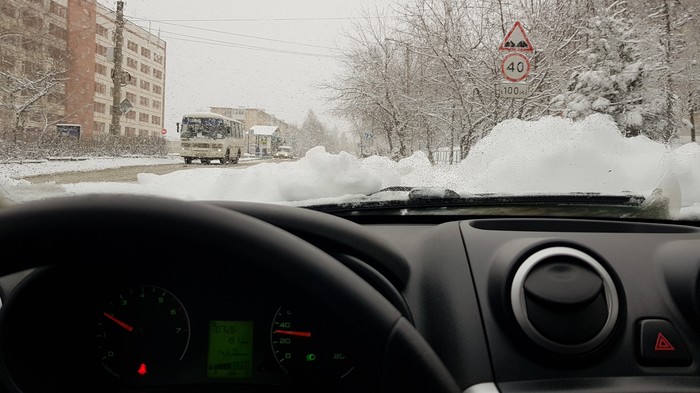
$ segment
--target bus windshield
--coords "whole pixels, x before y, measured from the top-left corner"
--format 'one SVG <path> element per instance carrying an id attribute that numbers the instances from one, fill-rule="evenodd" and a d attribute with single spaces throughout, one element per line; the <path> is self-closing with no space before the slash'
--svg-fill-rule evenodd
<path id="1" fill-rule="evenodd" d="M 199 137 L 219 139 L 223 138 L 231 132 L 230 125 L 227 125 L 223 119 L 217 118 L 195 117 L 183 117 L 182 124 L 182 138 L 192 138 Z"/>

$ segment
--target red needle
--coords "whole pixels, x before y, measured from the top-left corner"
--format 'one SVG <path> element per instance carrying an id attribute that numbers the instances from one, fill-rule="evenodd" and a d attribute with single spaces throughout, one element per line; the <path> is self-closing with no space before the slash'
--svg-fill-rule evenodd
<path id="1" fill-rule="evenodd" d="M 130 332 L 133 331 L 134 328 L 128 324 L 105 312 L 103 312 L 103 315 L 117 324 L 123 328 Z"/>
<path id="2" fill-rule="evenodd" d="M 311 332 L 300 331 L 280 330 L 274 330 L 274 334 L 275 333 L 287 335 L 305 337 L 311 337 Z"/>

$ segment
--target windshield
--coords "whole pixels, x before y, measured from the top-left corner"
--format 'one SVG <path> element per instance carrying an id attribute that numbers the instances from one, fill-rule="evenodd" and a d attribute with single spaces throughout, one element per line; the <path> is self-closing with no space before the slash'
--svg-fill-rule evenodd
<path id="1" fill-rule="evenodd" d="M 700 150 L 695 133 L 700 97 L 698 5 L 693 1 L 557 1 L 427 0 L 303 1 L 263 0 L 250 4 L 211 1 L 153 0 L 40 1 L 4 0 L 0 6 L 0 195 L 4 205 L 85 193 L 137 193 L 193 200 L 232 200 L 266 202 L 325 209 L 412 209 L 436 215 L 435 207 L 457 214 L 523 214 L 627 217 L 638 215 L 664 219 L 700 220 Z"/>
<path id="2" fill-rule="evenodd" d="M 181 132 L 182 138 L 208 137 L 210 138 L 221 137 L 230 131 L 230 125 L 225 124 L 224 120 L 216 118 L 190 117 L 185 116 L 182 120 Z"/>

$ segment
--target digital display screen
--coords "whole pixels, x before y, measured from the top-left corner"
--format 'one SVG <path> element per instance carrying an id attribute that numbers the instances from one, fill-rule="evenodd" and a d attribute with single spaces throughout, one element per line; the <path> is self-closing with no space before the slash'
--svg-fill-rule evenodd
<path id="1" fill-rule="evenodd" d="M 209 322 L 209 345 L 207 367 L 207 377 L 212 378 L 244 378 L 251 377 L 253 360 L 253 321 L 225 321 L 218 320 Z"/>

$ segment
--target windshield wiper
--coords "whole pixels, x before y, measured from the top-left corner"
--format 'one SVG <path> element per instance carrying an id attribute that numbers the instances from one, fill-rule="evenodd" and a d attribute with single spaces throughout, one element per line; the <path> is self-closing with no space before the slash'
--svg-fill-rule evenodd
<path id="1" fill-rule="evenodd" d="M 398 186 L 394 186 L 381 189 L 381 190 L 368 194 L 368 197 L 387 192 L 408 192 L 408 200 L 430 200 L 432 201 L 437 200 L 458 198 L 462 197 L 458 193 L 450 189 L 435 187 L 420 187 Z"/>
<path id="2" fill-rule="evenodd" d="M 436 214 L 436 210 L 443 214 L 466 215 L 494 215 L 498 216 L 517 215 L 602 217 L 647 218 L 668 219 L 670 215 L 667 200 L 661 193 L 654 193 L 648 199 L 640 195 L 626 194 L 574 193 L 517 195 L 488 193 L 461 195 L 452 190 L 444 188 L 396 186 L 382 189 L 355 201 L 332 204 L 305 206 L 310 209 L 341 215 L 384 214 L 416 215 L 427 214 Z M 378 199 L 382 193 L 402 195 L 388 199 Z"/>

